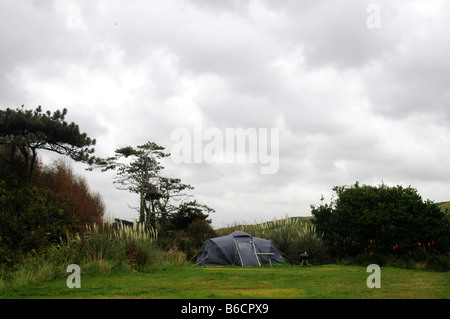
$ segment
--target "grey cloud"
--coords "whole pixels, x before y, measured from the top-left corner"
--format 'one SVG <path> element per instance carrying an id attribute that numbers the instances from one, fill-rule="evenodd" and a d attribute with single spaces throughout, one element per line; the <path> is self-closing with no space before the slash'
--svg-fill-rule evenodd
<path id="1" fill-rule="evenodd" d="M 442 2 L 434 14 L 424 12 L 412 6 L 403 6 L 403 11 L 395 30 L 401 34 L 401 39 L 394 50 L 384 57 L 383 63 L 367 69 L 363 74 L 366 93 L 373 103 L 373 109 L 376 113 L 390 118 L 401 119 L 407 118 L 416 114 L 423 114 L 434 115 L 433 121 L 445 126 L 450 116 L 448 105 L 450 101 L 450 92 L 448 87 L 450 70 L 448 59 L 450 52 L 449 38 L 445 24 L 450 18 L 450 3 Z"/>
<path id="2" fill-rule="evenodd" d="M 345 1 L 305 1 L 160 1 L 156 2 L 78 1 L 80 19 L 73 29 L 67 26 L 70 2 L 3 2 L 0 6 L 0 61 L 1 107 L 13 107 L 24 103 L 31 107 L 42 105 L 44 109 L 69 108 L 68 116 L 93 138 L 97 138 L 100 155 L 105 156 L 121 145 L 136 145 L 152 140 L 170 149 L 174 142 L 170 138 L 171 131 L 180 126 L 192 129 L 196 121 L 203 119 L 204 128 L 214 127 L 224 131 L 227 127 L 260 128 L 280 127 L 280 167 L 276 174 L 266 176 L 259 174 L 259 164 L 167 164 L 168 173 L 195 186 L 194 194 L 218 211 L 212 216 L 216 226 L 237 220 L 251 221 L 279 216 L 309 213 L 309 204 L 336 185 L 353 183 L 357 180 L 372 183 L 409 183 L 442 200 L 450 177 L 447 172 L 449 143 L 448 136 L 449 69 L 447 60 L 450 50 L 445 32 L 449 19 L 448 4 L 433 19 L 402 1 L 380 0 L 382 24 L 380 29 L 367 29 L 367 7 L 372 1 Z M 92 174 L 89 180 L 102 189 L 112 211 L 124 218 L 127 203 L 133 205 L 133 198 L 107 187 L 102 174 Z"/>
<path id="3" fill-rule="evenodd" d="M 377 29 L 372 29 L 367 26 L 367 20 L 371 13 L 367 8 L 374 2 L 356 0 L 341 2 L 327 0 L 323 1 L 303 1 L 263 2 L 269 7 L 273 7 L 286 18 L 286 27 L 276 30 L 277 36 L 301 48 L 308 62 L 308 67 L 317 68 L 329 66 L 336 67 L 343 69 L 350 68 L 359 68 L 372 61 L 382 59 L 384 55 L 394 49 L 401 36 L 396 29 L 391 26 L 399 11 L 397 4 L 390 1 L 378 1 L 374 4 L 380 8 L 383 28 Z"/>
<path id="4" fill-rule="evenodd" d="M 447 57 L 450 53 L 450 47 L 440 39 L 433 41 L 427 41 L 423 46 L 410 48 L 407 55 L 398 54 L 388 61 L 381 70 L 367 76 L 367 91 L 374 104 L 374 111 L 387 116 L 401 119 L 416 113 L 434 113 L 438 122 L 440 117 L 444 124 L 450 117 L 448 106 L 450 102 L 450 92 L 447 83 L 450 83 L 450 65 L 446 63 Z M 429 48 L 437 48 L 432 50 Z"/>

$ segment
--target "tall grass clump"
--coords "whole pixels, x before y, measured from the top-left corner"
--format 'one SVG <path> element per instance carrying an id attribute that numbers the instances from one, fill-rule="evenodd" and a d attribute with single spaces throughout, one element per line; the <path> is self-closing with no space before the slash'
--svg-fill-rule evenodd
<path id="1" fill-rule="evenodd" d="M 323 264 L 330 263 L 332 260 L 330 256 L 329 257 L 328 247 L 324 239 L 323 234 L 319 233 L 314 225 L 310 224 L 304 224 L 302 229 L 298 231 L 299 237 L 294 243 L 295 251 L 306 252 L 310 255 L 310 263 L 318 265 L 319 264 Z M 299 255 L 294 255 L 296 256 L 291 256 L 298 262 L 299 260 Z"/>
<path id="2" fill-rule="evenodd" d="M 154 228 L 147 228 L 136 222 L 130 225 L 110 220 L 99 224 L 87 225 L 83 232 L 74 234 L 67 232 L 64 238 L 60 238 L 59 242 L 41 250 L 32 252 L 27 255 L 23 262 L 10 268 L 0 266 L 0 296 L 7 290 L 11 289 L 18 292 L 25 285 L 65 278 L 67 277 L 67 265 L 74 264 L 80 266 L 82 276 L 93 276 L 115 272 L 140 271 L 145 271 L 160 267 L 172 265 L 186 264 L 186 254 L 175 251 L 164 252 L 157 245 L 158 233 Z"/>
<path id="3" fill-rule="evenodd" d="M 111 239 L 115 239 L 127 242 L 134 241 L 142 241 L 148 243 L 155 243 L 158 237 L 158 233 L 156 229 L 151 227 L 147 228 L 142 224 L 135 221 L 132 226 L 128 226 L 120 222 L 115 224 L 116 228 L 110 233 Z"/>
<path id="4" fill-rule="evenodd" d="M 121 222 L 107 222 L 99 225 L 95 224 L 91 226 L 87 226 L 84 237 L 79 237 L 78 249 L 79 253 L 78 257 L 81 263 L 94 264 L 93 268 L 109 270 L 118 265 L 123 267 L 124 265 L 132 269 L 141 270 L 146 268 L 159 260 L 160 254 L 159 250 L 156 245 L 157 235 L 157 231 L 152 228 L 147 228 L 142 224 L 135 222 L 131 225 L 126 225 Z M 66 242 L 70 244 L 70 240 Z"/>
<path id="5" fill-rule="evenodd" d="M 0 287 L 2 291 L 8 287 L 17 291 L 24 285 L 52 280 L 58 278 L 63 278 L 67 276 L 66 268 L 70 264 L 79 264 L 83 276 L 103 274 L 115 271 L 145 270 L 155 263 L 164 263 L 166 254 L 156 246 L 157 233 L 154 229 L 145 228 L 140 224 L 134 222 L 132 226 L 111 222 L 105 222 L 100 224 L 87 225 L 83 233 L 71 234 L 67 232 L 65 238 L 60 238 L 60 241 L 43 250 L 30 252 L 23 263 L 17 265 L 13 268 L 0 272 Z"/>

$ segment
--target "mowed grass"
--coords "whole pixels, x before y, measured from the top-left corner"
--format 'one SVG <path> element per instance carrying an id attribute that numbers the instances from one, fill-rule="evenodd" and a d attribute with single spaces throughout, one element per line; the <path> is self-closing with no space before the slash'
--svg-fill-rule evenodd
<path id="1" fill-rule="evenodd" d="M 164 299 L 255 299 L 259 298 L 270 299 L 369 299 L 373 298 L 380 299 L 448 299 L 450 295 L 450 273 L 429 272 L 386 267 L 381 269 L 381 288 L 367 288 L 366 281 L 369 275 L 365 267 L 332 265 L 307 267 L 284 265 L 244 268 L 235 266 L 217 267 L 201 267 L 190 265 L 186 266 L 172 266 L 147 272 L 126 272 L 113 274 L 81 277 L 81 288 L 68 289 L 65 278 L 37 284 L 27 285 L 19 289 L 12 289 L 5 286 L 0 298 L 52 298 L 128 298 L 139 299 L 143 298 Z"/>

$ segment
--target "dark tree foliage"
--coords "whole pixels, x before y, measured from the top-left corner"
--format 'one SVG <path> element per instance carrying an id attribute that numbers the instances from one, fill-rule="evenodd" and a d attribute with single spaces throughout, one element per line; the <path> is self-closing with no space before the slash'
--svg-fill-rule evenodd
<path id="1" fill-rule="evenodd" d="M 362 253 L 368 253 L 404 255 L 410 255 L 419 248 L 428 253 L 447 253 L 449 246 L 450 222 L 449 215 L 441 211 L 438 206 L 428 200 L 424 201 L 414 188 L 401 186 L 389 187 L 383 184 L 378 187 L 356 184 L 352 186 L 337 186 L 333 188 L 336 194 L 336 200 L 328 204 L 322 204 L 318 207 L 312 206 L 312 214 L 316 217 L 315 222 L 318 231 L 323 232 L 326 240 L 335 251 L 337 256 L 355 256 Z M 427 247 L 423 249 L 424 242 Z"/>
<path id="2" fill-rule="evenodd" d="M 31 179 L 37 156 L 37 150 L 48 150 L 59 154 L 66 155 L 77 161 L 92 162 L 93 158 L 91 155 L 94 151 L 95 139 L 88 137 L 86 133 L 80 133 L 79 127 L 74 123 L 66 123 L 65 118 L 67 111 L 65 108 L 61 111 L 57 110 L 53 114 L 49 111 L 43 112 L 41 106 L 34 110 L 27 110 L 22 106 L 21 108 L 13 109 L 0 110 L 0 145 L 7 145 L 9 148 L 9 163 L 17 163 L 16 157 L 19 152 L 23 158 L 22 162 L 28 175 L 29 179 Z"/>
<path id="3" fill-rule="evenodd" d="M 178 208 L 176 213 L 170 215 L 169 219 L 168 228 L 171 230 L 186 230 L 191 224 L 197 220 L 204 220 L 208 223 L 212 222 L 207 219 L 210 212 L 214 210 L 205 205 L 200 204 L 194 200 L 195 201 L 186 202 L 181 205 Z"/>

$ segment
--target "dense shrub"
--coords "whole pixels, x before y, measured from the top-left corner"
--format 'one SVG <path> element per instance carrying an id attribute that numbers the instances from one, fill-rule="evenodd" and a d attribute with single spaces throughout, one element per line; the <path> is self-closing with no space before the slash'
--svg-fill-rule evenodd
<path id="1" fill-rule="evenodd" d="M 65 237 L 67 232 L 73 233 L 88 225 L 101 222 L 104 212 L 104 204 L 99 194 L 90 191 L 85 179 L 74 174 L 70 166 L 62 161 L 55 162 L 51 165 L 45 166 L 36 160 L 35 164 L 33 181 L 23 180 L 20 174 L 20 162 L 13 163 L 17 171 L 0 170 L 0 264 L 5 263 L 11 265 L 22 260 L 28 252 L 40 249 L 53 243 L 58 242 L 61 236 Z M 0 164 L 7 163 L 4 156 L 0 156 Z M 4 148 L 0 154 L 6 153 Z"/>
<path id="2" fill-rule="evenodd" d="M 185 254 L 188 260 L 192 259 L 197 253 L 206 240 L 206 239 L 216 237 L 216 234 L 208 221 L 204 219 L 195 219 L 183 229 L 180 229 L 167 232 L 165 235 L 158 238 L 158 242 L 162 248 L 168 251 L 179 251 Z"/>
<path id="3" fill-rule="evenodd" d="M 58 198 L 65 207 L 76 211 L 81 226 L 97 224 L 101 224 L 105 209 L 102 198 L 99 194 L 91 191 L 85 178 L 81 176 L 74 174 L 72 167 L 64 160 L 56 161 L 51 165 L 40 168 L 36 182 L 39 187 L 48 191 Z"/>
<path id="4" fill-rule="evenodd" d="M 200 204 L 195 201 L 182 203 L 173 213 L 167 214 L 163 214 L 164 218 L 157 225 L 160 235 L 158 239 L 159 246 L 173 254 L 180 253 L 184 254 L 188 260 L 192 259 L 196 254 L 206 240 L 217 235 L 211 226 L 211 220 L 207 219 L 209 215 L 213 210 L 205 205 Z"/>
<path id="5" fill-rule="evenodd" d="M 388 255 L 398 257 L 416 258 L 422 260 L 436 254 L 446 255 L 449 248 L 450 223 L 449 216 L 441 211 L 438 206 L 429 201 L 423 201 L 421 197 L 416 190 L 410 187 L 405 188 L 401 186 L 389 187 L 383 184 L 378 187 L 356 184 L 350 187 L 345 186 L 332 188 L 336 193 L 336 200 L 328 204 L 322 204 L 318 207 L 312 206 L 312 214 L 316 217 L 315 224 L 318 230 L 322 232 L 335 257 L 340 258 L 355 257 L 361 255 L 359 259 L 365 256 L 369 259 L 377 257 L 381 260 Z"/>
<path id="6" fill-rule="evenodd" d="M 0 263 L 12 263 L 20 261 L 22 254 L 39 249 L 48 244 L 57 241 L 68 232 L 76 231 L 79 224 L 77 216 L 74 210 L 63 209 L 59 201 L 47 191 L 38 188 L 34 186 L 29 186 L 11 189 L 7 187 L 5 181 L 0 181 Z"/>

